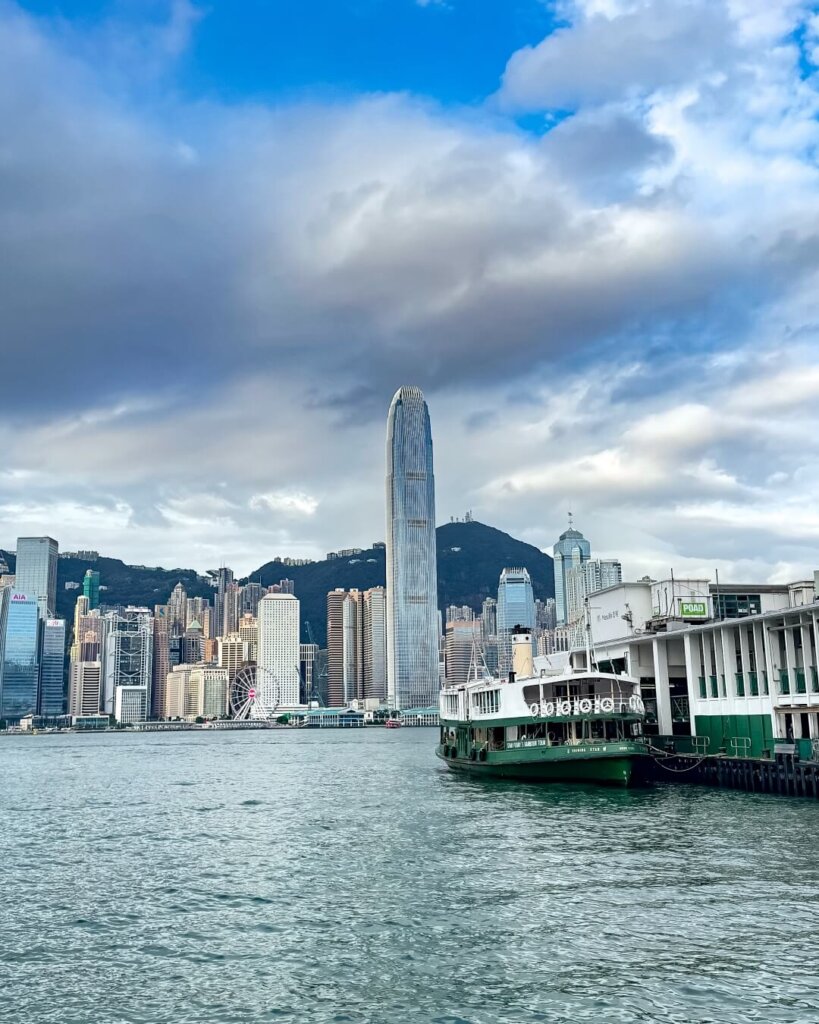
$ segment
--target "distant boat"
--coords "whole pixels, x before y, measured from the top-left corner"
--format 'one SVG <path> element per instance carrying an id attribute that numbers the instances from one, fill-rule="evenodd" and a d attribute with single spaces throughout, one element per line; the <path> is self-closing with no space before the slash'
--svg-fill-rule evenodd
<path id="1" fill-rule="evenodd" d="M 385 724 L 385 728 L 390 729 L 396 729 L 401 728 L 402 724 L 400 720 L 396 718 L 391 718 L 386 720 Z"/>

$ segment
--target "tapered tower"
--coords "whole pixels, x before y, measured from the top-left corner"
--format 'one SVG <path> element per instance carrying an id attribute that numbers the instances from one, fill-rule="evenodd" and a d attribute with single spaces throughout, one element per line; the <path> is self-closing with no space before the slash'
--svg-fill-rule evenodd
<path id="1" fill-rule="evenodd" d="M 422 393 L 418 387 L 401 387 L 393 398 L 388 416 L 386 454 L 387 473 L 386 480 L 387 660 L 388 701 L 395 708 L 427 706 L 436 702 L 439 688 L 439 655 L 433 451 L 429 413 Z"/>

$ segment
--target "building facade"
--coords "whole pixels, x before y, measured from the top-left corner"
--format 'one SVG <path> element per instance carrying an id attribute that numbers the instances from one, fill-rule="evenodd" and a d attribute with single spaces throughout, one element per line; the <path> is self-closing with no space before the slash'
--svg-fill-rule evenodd
<path id="1" fill-rule="evenodd" d="M 497 609 L 498 667 L 500 675 L 506 675 L 511 667 L 512 639 L 512 629 L 518 625 L 534 631 L 535 625 L 535 607 L 532 583 L 528 570 L 524 568 L 506 568 L 501 571 L 498 590 Z"/>
<path id="2" fill-rule="evenodd" d="M 386 453 L 386 539 L 388 700 L 394 708 L 429 705 L 436 701 L 439 687 L 438 624 L 435 516 L 435 499 L 432 437 L 428 409 L 422 393 L 417 387 L 401 387 L 393 398 L 388 417 Z"/>
<path id="3" fill-rule="evenodd" d="M 300 650 L 299 638 L 300 628 L 300 607 L 298 599 L 291 595 L 283 594 L 269 594 L 260 600 L 257 611 L 258 627 L 257 683 L 263 702 L 271 709 L 299 708 L 300 676 L 299 672 Z"/>
<path id="4" fill-rule="evenodd" d="M 363 695 L 365 699 L 376 699 L 382 702 L 387 700 L 388 685 L 387 680 L 387 638 L 386 625 L 387 603 L 386 588 L 376 587 L 363 592 L 363 658 L 364 662 L 363 679 Z"/>
<path id="5" fill-rule="evenodd" d="M 23 593 L 14 588 L 7 587 L 0 590 L 0 719 L 10 723 L 17 723 L 26 715 L 37 713 L 39 677 L 40 604 L 36 596 Z"/>
<path id="6" fill-rule="evenodd" d="M 556 617 L 558 625 L 568 622 L 567 575 L 570 570 L 579 566 L 590 558 L 591 550 L 589 541 L 571 525 L 568 529 L 561 534 L 553 549 Z"/>
<path id="7" fill-rule="evenodd" d="M 57 570 L 58 566 L 59 550 L 57 541 L 49 537 L 26 537 L 17 539 L 17 557 L 15 575 L 15 589 L 32 597 L 37 601 L 40 612 L 40 617 L 44 619 L 55 614 L 56 608 Z"/>
<path id="8" fill-rule="evenodd" d="M 153 673 L 153 642 L 154 634 L 153 617 L 147 609 L 130 607 L 121 613 L 111 612 L 103 618 L 103 644 L 104 700 L 103 711 L 107 714 L 114 714 L 118 721 L 130 723 L 148 720 L 151 708 L 151 688 Z M 128 717 L 122 719 L 117 709 Z M 127 691 L 120 695 L 119 690 Z"/>
<path id="9" fill-rule="evenodd" d="M 66 625 L 65 619 L 47 618 L 42 624 L 42 638 L 41 645 L 39 694 L 38 703 L 40 715 L 46 717 L 57 717 L 66 713 L 65 675 Z"/>

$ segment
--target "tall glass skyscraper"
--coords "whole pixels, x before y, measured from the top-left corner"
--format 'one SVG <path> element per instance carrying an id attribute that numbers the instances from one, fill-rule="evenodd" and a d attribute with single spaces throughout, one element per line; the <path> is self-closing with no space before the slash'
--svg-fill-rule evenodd
<path id="1" fill-rule="evenodd" d="M 37 712 L 38 684 L 38 655 L 40 620 L 38 603 L 35 598 L 12 588 L 7 587 L 0 590 L 0 719 L 16 723 L 23 717 Z"/>
<path id="2" fill-rule="evenodd" d="M 88 600 L 88 608 L 92 610 L 99 607 L 100 582 L 100 575 L 99 571 L 88 569 L 85 574 L 83 581 L 83 594 Z"/>
<path id="3" fill-rule="evenodd" d="M 428 706 L 436 702 L 439 688 L 439 655 L 433 449 L 428 408 L 420 388 L 403 386 L 393 397 L 388 416 L 386 452 L 387 473 L 386 480 L 387 671 L 389 704 L 396 708 Z"/>
<path id="4" fill-rule="evenodd" d="M 49 537 L 27 537 L 17 539 L 15 579 L 15 590 L 36 599 L 39 607 L 41 619 L 56 613 L 56 602 L 58 547 L 57 541 Z"/>
<path id="5" fill-rule="evenodd" d="M 42 628 L 42 643 L 40 667 L 39 713 L 44 716 L 59 716 L 65 713 L 64 671 L 65 661 L 66 623 L 64 619 L 45 619 Z"/>
<path id="6" fill-rule="evenodd" d="M 559 624 L 567 622 L 568 614 L 568 598 L 567 575 L 570 570 L 578 567 L 589 560 L 591 553 L 590 544 L 580 532 L 574 529 L 570 522 L 570 527 L 560 537 L 553 549 L 556 613 L 556 617 Z"/>
<path id="7" fill-rule="evenodd" d="M 497 604 L 497 620 L 499 672 L 502 676 L 508 673 L 511 666 L 512 631 L 516 624 L 533 630 L 536 624 L 536 614 L 532 583 L 528 571 L 524 568 L 505 568 L 500 575 Z"/>

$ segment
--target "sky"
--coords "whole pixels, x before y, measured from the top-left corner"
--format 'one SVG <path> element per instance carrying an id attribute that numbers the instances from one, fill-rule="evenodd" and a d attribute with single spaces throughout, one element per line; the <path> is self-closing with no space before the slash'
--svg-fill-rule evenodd
<path id="1" fill-rule="evenodd" d="M 434 438 L 438 523 L 471 510 L 475 517 L 549 551 L 571 513 L 599 556 L 621 558 L 627 579 L 670 571 L 736 582 L 782 582 L 811 576 L 819 556 L 819 7 L 803 0 L 234 0 L 0 0 L 0 547 L 13 548 L 18 535 L 50 533 L 64 549 L 89 548 L 135 563 L 250 572 L 276 555 L 308 557 L 384 539 L 384 428 L 391 395 L 403 384 L 420 385 L 429 403 Z"/>

